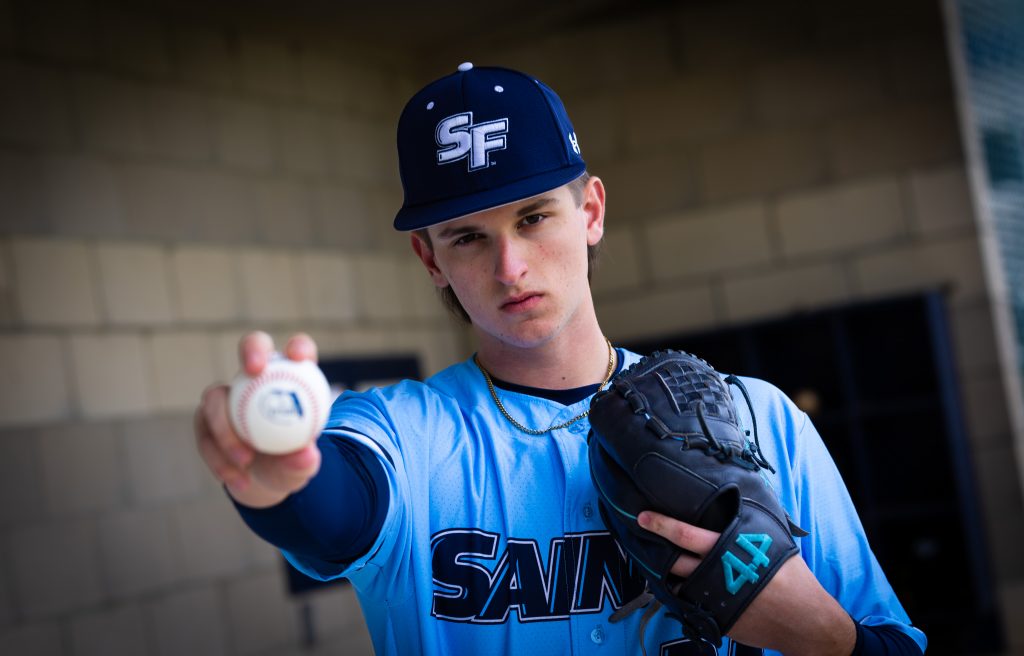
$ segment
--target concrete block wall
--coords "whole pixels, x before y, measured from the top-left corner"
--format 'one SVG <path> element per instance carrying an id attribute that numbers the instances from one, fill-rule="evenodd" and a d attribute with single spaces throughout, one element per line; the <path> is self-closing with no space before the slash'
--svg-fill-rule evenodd
<path id="1" fill-rule="evenodd" d="M 430 60 L 428 78 L 464 59 L 523 67 L 559 91 L 570 113 L 591 172 L 602 177 L 608 189 L 607 234 L 594 282 L 599 318 L 613 340 L 701 330 L 934 287 L 946 290 L 959 380 L 994 571 L 1007 627 L 1020 626 L 1024 568 L 1018 549 L 1024 536 L 1024 508 L 1007 412 L 964 161 L 938 2 L 916 0 L 902 3 L 846 2 L 820 4 L 743 2 L 664 5 L 613 17 L 598 17 L 524 44 L 510 38 L 503 47 L 488 38 Z M 1024 649 L 1019 630 L 1010 634 L 1015 649 Z"/>
<path id="2" fill-rule="evenodd" d="M 300 602 L 288 597 L 279 553 L 250 534 L 196 455 L 190 417 L 205 386 L 235 375 L 237 338 L 254 327 L 270 331 L 280 343 L 295 330 L 309 330 L 320 342 L 322 355 L 414 353 L 430 374 L 464 355 L 464 333 L 449 320 L 403 238 L 391 233 L 390 222 L 401 200 L 391 134 L 409 84 L 397 57 L 385 52 L 372 65 L 324 40 L 286 36 L 272 26 L 95 3 L 13 1 L 0 3 L 0 208 L 0 556 L 0 654 L 277 654 L 301 651 Z M 338 654 L 370 654 L 369 639 L 350 586 L 308 598 L 323 650 Z"/>

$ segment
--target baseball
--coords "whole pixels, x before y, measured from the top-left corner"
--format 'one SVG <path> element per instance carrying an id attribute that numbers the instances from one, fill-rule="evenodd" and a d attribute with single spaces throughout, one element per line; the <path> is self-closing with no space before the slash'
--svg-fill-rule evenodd
<path id="1" fill-rule="evenodd" d="M 326 424 L 330 406 L 330 387 L 325 377 L 313 361 L 296 362 L 275 354 L 259 376 L 250 377 L 241 372 L 232 383 L 229 397 L 230 417 L 238 435 L 258 451 L 269 454 L 285 454 L 299 450 L 317 437 Z"/>

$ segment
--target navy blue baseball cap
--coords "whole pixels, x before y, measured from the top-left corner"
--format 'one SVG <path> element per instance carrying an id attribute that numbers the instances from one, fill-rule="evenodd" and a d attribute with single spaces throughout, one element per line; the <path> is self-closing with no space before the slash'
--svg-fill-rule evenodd
<path id="1" fill-rule="evenodd" d="M 396 216 L 393 227 L 401 231 L 414 230 L 528 198 L 571 182 L 586 171 L 576 136 L 561 100 L 550 88 L 529 75 L 505 68 L 477 67 L 464 62 L 455 73 L 431 83 L 413 96 L 399 118 L 397 139 L 400 173 L 404 191 L 404 204 Z"/>

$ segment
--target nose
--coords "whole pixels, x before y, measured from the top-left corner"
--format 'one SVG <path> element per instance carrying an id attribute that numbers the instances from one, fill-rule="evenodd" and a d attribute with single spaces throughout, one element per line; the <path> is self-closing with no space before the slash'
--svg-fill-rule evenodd
<path id="1" fill-rule="evenodd" d="M 498 241 L 495 268 L 495 277 L 501 283 L 509 286 L 514 285 L 521 280 L 528 270 L 523 245 L 513 238 L 505 237 Z"/>

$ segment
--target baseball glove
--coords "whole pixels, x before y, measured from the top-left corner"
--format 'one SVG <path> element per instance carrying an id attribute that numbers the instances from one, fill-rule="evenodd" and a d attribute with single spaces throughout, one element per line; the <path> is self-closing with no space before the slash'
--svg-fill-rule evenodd
<path id="1" fill-rule="evenodd" d="M 808 535 L 789 520 L 761 469 L 774 470 L 761 453 L 754 422 L 754 441 L 740 427 L 728 385 L 738 386 L 749 406 L 749 397 L 740 380 L 731 375 L 723 379 L 707 362 L 684 352 L 667 351 L 651 354 L 618 375 L 607 390 L 597 394 L 591 402 L 589 447 L 591 474 L 598 493 L 601 516 L 624 550 L 638 564 L 652 594 L 683 627 L 686 637 L 720 646 L 722 638 L 787 559 L 799 552 L 792 536 Z M 684 579 L 671 573 L 670 568 L 685 550 L 637 525 L 637 514 L 648 509 L 722 534 L 694 572 Z"/>

